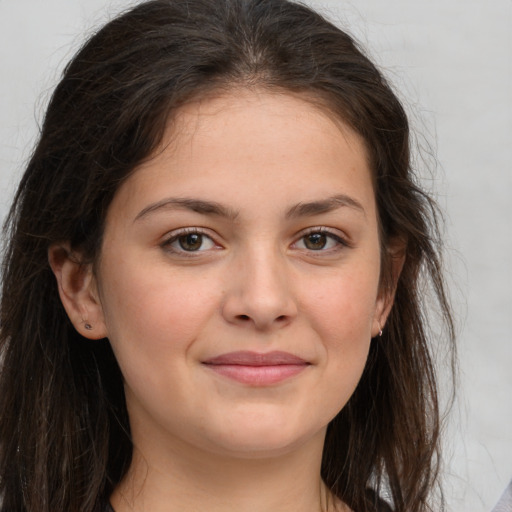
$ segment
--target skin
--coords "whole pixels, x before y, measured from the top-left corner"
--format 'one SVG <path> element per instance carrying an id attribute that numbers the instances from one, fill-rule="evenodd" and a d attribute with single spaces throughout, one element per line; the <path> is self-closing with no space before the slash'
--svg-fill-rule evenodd
<path id="1" fill-rule="evenodd" d="M 123 373 L 134 446 L 134 459 L 128 475 L 111 498 L 116 511 L 234 511 L 241 512 L 347 510 L 341 503 L 329 498 L 320 478 L 321 455 L 327 423 L 342 409 L 355 389 L 366 362 L 370 341 L 384 324 L 392 300 L 379 291 L 380 251 L 374 190 L 363 142 L 352 130 L 300 96 L 252 90 L 212 97 L 183 106 L 169 127 L 160 150 L 121 185 L 108 210 L 102 250 L 95 268 L 80 266 L 65 244 L 50 249 L 50 262 L 58 280 L 63 303 L 78 332 L 91 339 L 109 338 Z M 297 373 L 274 383 L 239 382 L 204 363 L 219 355 L 241 350 L 259 354 L 282 350 L 306 362 Z"/>

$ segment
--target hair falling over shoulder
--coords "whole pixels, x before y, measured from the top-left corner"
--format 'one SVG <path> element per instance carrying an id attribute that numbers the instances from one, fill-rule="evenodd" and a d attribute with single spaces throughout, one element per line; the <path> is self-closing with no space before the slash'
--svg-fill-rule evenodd
<path id="1" fill-rule="evenodd" d="M 356 131 L 366 143 L 372 169 L 381 231 L 382 287 L 391 286 L 391 245 L 401 243 L 406 254 L 391 313 L 382 337 L 373 339 L 365 371 L 351 400 L 329 425 L 323 454 L 322 475 L 329 488 L 356 512 L 373 511 L 378 500 L 384 498 L 396 512 L 423 512 L 442 509 L 435 492 L 438 484 L 441 417 L 432 350 L 440 344 L 453 358 L 453 324 L 441 268 L 441 242 L 436 205 L 421 189 L 411 163 L 408 121 L 404 109 L 386 81 L 350 36 L 304 5 L 286 0 L 154 0 L 143 2 L 108 23 L 87 42 L 67 66 L 49 104 L 38 141 L 17 192 L 5 226 L 6 246 L 4 254 L 1 303 L 0 448 L 0 511 L 53 512 L 98 511 L 131 465 L 132 447 L 121 374 L 107 339 L 92 342 L 80 336 L 65 315 L 47 256 L 50 244 L 66 241 L 94 263 L 99 254 L 106 211 L 121 182 L 154 151 L 175 111 L 189 100 L 217 90 L 255 87 L 304 93 Z M 434 302 L 445 326 L 445 340 L 434 339 L 427 310 Z"/>

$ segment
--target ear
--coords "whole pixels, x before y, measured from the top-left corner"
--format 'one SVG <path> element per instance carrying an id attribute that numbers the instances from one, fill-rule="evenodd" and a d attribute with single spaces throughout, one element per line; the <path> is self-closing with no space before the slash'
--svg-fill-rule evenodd
<path id="1" fill-rule="evenodd" d="M 69 318 L 78 332 L 83 336 L 90 339 L 100 339 L 108 336 L 102 308 L 98 295 L 96 281 L 92 269 L 92 264 L 82 262 L 80 256 L 72 252 L 68 244 L 55 244 L 50 247 L 48 251 L 49 264 L 57 280 L 60 298 Z"/>
<path id="2" fill-rule="evenodd" d="M 374 318 L 372 328 L 372 337 L 380 336 L 380 331 L 384 329 L 387 319 L 392 307 L 399 278 L 402 271 L 406 256 L 406 241 L 397 238 L 390 243 L 386 249 L 386 256 L 383 264 L 389 267 L 385 272 L 389 272 L 389 277 L 380 283 L 380 290 L 377 298 Z"/>

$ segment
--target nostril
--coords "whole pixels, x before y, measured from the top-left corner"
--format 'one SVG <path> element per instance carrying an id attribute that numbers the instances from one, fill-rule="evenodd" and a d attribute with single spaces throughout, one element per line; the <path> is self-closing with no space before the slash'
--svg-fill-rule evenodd
<path id="1" fill-rule="evenodd" d="M 281 315 L 275 319 L 277 320 L 275 321 L 282 321 L 286 320 L 286 316 L 285 315 Z"/>
<path id="2" fill-rule="evenodd" d="M 242 314 L 244 315 L 239 315 L 238 318 L 244 321 L 250 320 L 250 317 L 248 315 Z"/>

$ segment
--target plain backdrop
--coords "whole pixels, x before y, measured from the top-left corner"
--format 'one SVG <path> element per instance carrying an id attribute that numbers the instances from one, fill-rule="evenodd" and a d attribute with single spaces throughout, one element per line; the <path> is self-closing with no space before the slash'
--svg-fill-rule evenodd
<path id="1" fill-rule="evenodd" d="M 456 512 L 477 512 L 490 510 L 512 476 L 512 66 L 512 0 L 366 0 L 345 2 L 340 0 L 309 0 L 311 4 L 358 38 L 398 90 L 408 109 L 421 147 L 437 154 L 436 174 L 425 173 L 425 185 L 434 191 L 446 215 L 447 259 L 450 283 L 457 319 L 460 365 L 459 394 L 447 429 L 445 489 L 449 510 Z M 46 103 L 63 67 L 88 33 L 131 2 L 111 0 L 0 0 L 0 217 L 4 218 L 15 187 L 34 143 Z M 426 160 L 431 167 L 434 162 L 427 151 Z"/>

